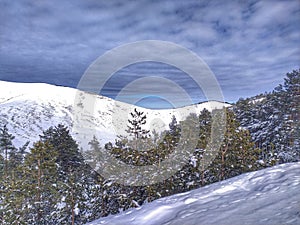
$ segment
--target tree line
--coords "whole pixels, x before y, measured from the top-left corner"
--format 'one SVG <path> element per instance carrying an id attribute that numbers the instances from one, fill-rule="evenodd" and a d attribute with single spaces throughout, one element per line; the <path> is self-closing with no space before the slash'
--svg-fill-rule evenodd
<path id="1" fill-rule="evenodd" d="M 299 71 L 294 71 L 287 75 L 284 85 L 277 88 L 271 93 L 261 95 L 262 101 L 254 101 L 260 98 L 250 99 L 240 99 L 232 109 L 221 109 L 226 111 L 226 130 L 220 148 L 208 152 L 208 148 L 212 126 L 212 115 L 217 114 L 218 110 L 209 111 L 205 109 L 197 114 L 192 114 L 183 121 L 178 122 L 175 116 L 172 116 L 169 129 L 161 133 L 144 129 L 147 119 L 145 114 L 135 109 L 130 114 L 126 137 L 120 136 L 114 141 L 102 145 L 95 136 L 89 143 L 89 149 L 80 149 L 67 127 L 60 124 L 43 131 L 38 141 L 29 148 L 29 141 L 17 149 L 13 144 L 14 136 L 10 134 L 6 124 L 0 127 L 0 220 L 2 224 L 82 224 L 110 214 L 115 214 L 132 207 L 136 207 L 162 197 L 191 190 L 247 172 L 288 161 L 289 157 L 282 159 L 284 153 L 293 156 L 292 161 L 299 160 L 299 107 L 297 103 L 299 99 Z M 178 147 L 183 128 L 189 127 L 189 123 L 198 126 L 198 131 L 190 130 L 196 140 L 196 145 L 189 155 L 189 159 L 181 169 L 165 180 L 154 184 L 142 186 L 129 186 L 118 184 L 101 176 L 101 171 L 93 170 L 98 165 L 92 165 L 95 159 L 103 157 L 104 152 L 109 154 L 129 165 L 142 166 L 155 164 L 159 166 Z"/>
<path id="2" fill-rule="evenodd" d="M 211 121 L 211 113 L 204 109 L 199 116 L 195 115 L 189 116 L 197 119 L 200 129 L 196 148 L 185 166 L 174 175 L 160 183 L 146 186 L 125 186 L 106 180 L 94 170 L 86 161 L 98 156 L 103 150 L 126 163 L 137 166 L 159 164 L 174 150 L 178 143 L 181 134 L 181 126 L 184 122 L 178 123 L 173 115 L 168 130 L 160 134 L 154 131 L 151 136 L 148 130 L 142 128 L 147 117 L 135 109 L 131 114 L 132 118 L 128 124 L 128 132 L 133 138 L 120 137 L 113 143 L 107 143 L 103 148 L 95 136 L 89 143 L 90 149 L 82 152 L 78 145 L 71 135 L 67 127 L 60 124 L 46 130 L 40 135 L 40 139 L 28 150 L 28 143 L 17 149 L 13 144 L 14 136 L 10 134 L 6 124 L 0 128 L 0 189 L 1 193 L 0 206 L 0 216 L 1 224 L 82 224 L 100 217 L 114 214 L 132 207 L 136 207 L 161 197 L 186 191 L 240 174 L 244 172 L 255 170 L 259 167 L 257 163 L 259 150 L 255 149 L 248 131 L 239 129 L 239 125 L 231 111 L 227 109 L 227 127 L 224 142 L 218 154 L 208 168 L 202 168 L 201 164 L 205 159 L 205 149 L 210 131 Z M 142 151 L 138 149 L 141 145 L 146 146 L 147 151 Z"/>

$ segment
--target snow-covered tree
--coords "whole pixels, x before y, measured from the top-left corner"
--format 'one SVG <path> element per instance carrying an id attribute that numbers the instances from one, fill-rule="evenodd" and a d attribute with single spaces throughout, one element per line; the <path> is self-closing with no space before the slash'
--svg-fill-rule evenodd
<path id="1" fill-rule="evenodd" d="M 241 127 L 234 114 L 231 110 L 227 110 L 226 120 L 227 120 L 226 126 L 226 130 L 223 143 L 220 150 L 211 165 L 209 170 L 213 172 L 212 174 L 216 180 L 223 180 L 240 174 L 246 172 L 256 170 L 259 166 L 258 162 L 259 156 L 260 151 L 254 147 L 254 143 L 252 143 L 250 133 L 246 130 Z"/>
<path id="2" fill-rule="evenodd" d="M 290 73 L 287 73 L 284 83 L 279 85 L 271 92 L 258 95 L 251 98 L 239 100 L 234 107 L 235 112 L 239 121 L 241 122 L 241 126 L 248 129 L 256 146 L 262 149 L 262 152 L 260 158 L 266 166 L 274 165 L 276 163 L 281 163 L 295 161 L 299 161 L 300 157 L 300 149 L 299 145 L 300 141 L 299 118 L 299 105 L 300 97 L 299 90 L 300 70 L 295 70 Z"/>
<path id="3" fill-rule="evenodd" d="M 10 155 L 15 156 L 16 154 L 16 149 L 13 144 L 12 141 L 15 137 L 11 134 L 8 131 L 7 125 L 4 125 L 4 126 L 0 128 L 0 153 L 4 155 L 4 168 L 3 170 L 5 178 L 7 175 L 8 177 L 9 169 L 9 157 Z"/>
<path id="4" fill-rule="evenodd" d="M 38 141 L 34 145 L 29 154 L 26 156 L 24 164 L 21 169 L 22 169 L 23 180 L 21 188 L 24 195 L 26 205 L 23 210 L 26 211 L 25 222 L 32 224 L 44 224 L 49 223 L 52 219 L 50 214 L 54 211 L 54 207 L 58 199 L 59 195 L 58 194 L 59 187 L 58 180 L 58 173 L 57 171 L 58 167 L 56 163 L 57 155 L 57 151 L 47 142 Z"/>

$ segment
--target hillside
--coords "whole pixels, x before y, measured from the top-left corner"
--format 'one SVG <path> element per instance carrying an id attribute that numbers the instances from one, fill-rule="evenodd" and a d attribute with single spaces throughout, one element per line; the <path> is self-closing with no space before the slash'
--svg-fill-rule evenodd
<path id="1" fill-rule="evenodd" d="M 130 220 L 134 224 L 185 224 L 185 219 L 193 225 L 202 220 L 204 224 L 235 223 L 239 220 L 249 224 L 282 223 L 298 223 L 298 215 L 294 206 L 299 206 L 299 194 L 295 189 L 299 183 L 299 178 L 287 164 L 263 172 L 247 173 L 282 163 L 299 161 L 299 91 L 299 71 L 294 71 L 287 74 L 284 84 L 277 87 L 271 92 L 240 100 L 231 108 L 224 110 L 226 117 L 222 117 L 221 110 L 212 109 L 230 105 L 218 102 L 208 102 L 175 109 L 163 110 L 150 110 L 119 102 L 103 96 L 86 93 L 75 89 L 43 84 L 27 84 L 0 82 L 0 192 L 0 221 L 4 224 L 82 224 L 101 218 L 96 223 L 112 224 L 121 218 L 124 225 Z M 220 141 L 215 138 L 222 130 L 220 126 L 226 122 L 226 129 Z M 300 163 L 290 166 L 298 173 Z M 30 140 L 30 147 L 19 147 Z M 278 202 L 286 209 L 279 212 Z M 109 215 L 125 212 L 115 217 Z M 139 209 L 126 211 L 135 207 Z M 164 203 L 172 201 L 171 205 Z"/>
<path id="2" fill-rule="evenodd" d="M 192 225 L 223 224 L 221 225 L 254 224 L 259 224 L 263 225 L 268 224 L 300 224 L 300 192 L 299 188 L 300 184 L 300 163 L 289 163 L 258 171 L 248 173 L 220 182 L 216 183 L 191 191 L 159 199 L 135 209 L 127 210 L 122 213 L 97 220 L 87 225 L 98 225 L 102 224 L 115 225 L 121 224 L 132 225 L 138 225 L 142 224 L 149 225 L 176 225 L 181 224 Z"/>
<path id="3" fill-rule="evenodd" d="M 38 135 L 44 130 L 60 123 L 65 125 L 71 129 L 72 135 L 81 147 L 85 147 L 94 135 L 100 140 L 102 145 L 110 141 L 114 141 L 117 135 L 124 135 L 127 122 L 127 115 L 135 108 L 146 113 L 147 119 L 146 128 L 160 132 L 167 129 L 173 114 L 180 121 L 192 112 L 198 113 L 205 108 L 209 110 L 229 105 L 216 102 L 206 102 L 182 108 L 174 109 L 154 110 L 138 107 L 111 99 L 103 96 L 86 93 L 72 88 L 51 85 L 38 83 L 16 83 L 0 81 L 0 124 L 8 124 L 8 128 L 16 137 L 14 144 L 19 147 L 28 140 L 32 143 L 39 139 Z"/>

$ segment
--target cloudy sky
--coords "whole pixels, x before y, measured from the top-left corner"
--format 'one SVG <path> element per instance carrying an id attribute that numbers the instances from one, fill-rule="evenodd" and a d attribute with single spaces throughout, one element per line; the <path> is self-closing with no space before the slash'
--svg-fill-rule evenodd
<path id="1" fill-rule="evenodd" d="M 83 73 L 92 62 L 107 51 L 126 43 L 144 40 L 160 40 L 172 42 L 184 47 L 196 53 L 209 67 L 216 77 L 223 92 L 225 100 L 231 102 L 235 101 L 240 97 L 245 97 L 272 90 L 276 85 L 282 82 L 286 73 L 299 68 L 300 60 L 300 0 L 270 1 L 211 1 L 193 0 L 189 1 L 175 0 L 147 0 L 131 1 L 113 0 L 109 1 L 101 0 L 57 0 L 53 1 L 31 0 L 14 1 L 8 0 L 0 0 L 0 80 L 23 82 L 41 82 L 72 87 L 76 87 Z M 114 74 L 100 93 L 115 98 L 123 87 L 139 78 L 147 76 L 157 76 L 172 80 L 188 92 L 194 103 L 206 100 L 199 88 L 186 74 L 174 66 L 158 63 L 145 62 L 129 66 Z M 147 104 L 144 98 L 143 104 Z"/>

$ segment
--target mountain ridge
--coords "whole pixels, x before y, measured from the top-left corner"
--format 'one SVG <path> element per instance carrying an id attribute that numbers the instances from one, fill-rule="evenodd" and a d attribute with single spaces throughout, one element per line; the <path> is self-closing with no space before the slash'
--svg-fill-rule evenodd
<path id="1" fill-rule="evenodd" d="M 8 128 L 16 137 L 14 144 L 19 147 L 28 140 L 32 143 L 36 141 L 43 130 L 61 123 L 71 128 L 71 133 L 82 148 L 86 147 L 89 141 L 95 135 L 103 145 L 109 141 L 114 141 L 117 135 L 125 135 L 125 130 L 127 123 L 126 117 L 133 108 L 146 112 L 147 120 L 146 128 L 160 132 L 167 129 L 173 114 L 177 117 L 178 121 L 183 120 L 190 113 L 198 113 L 205 108 L 210 111 L 214 108 L 227 107 L 232 105 L 227 103 L 223 103 L 215 101 L 209 101 L 175 109 L 165 109 L 153 110 L 118 101 L 105 96 L 97 95 L 93 93 L 89 93 L 69 87 L 57 86 L 44 83 L 17 83 L 4 81 L 0 81 L 0 124 L 8 124 Z"/>

